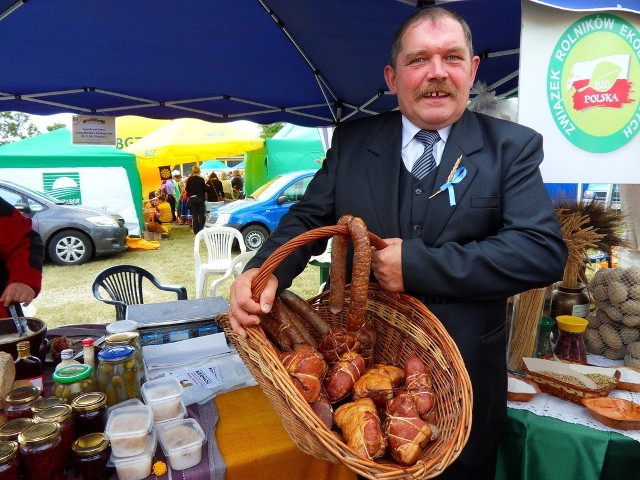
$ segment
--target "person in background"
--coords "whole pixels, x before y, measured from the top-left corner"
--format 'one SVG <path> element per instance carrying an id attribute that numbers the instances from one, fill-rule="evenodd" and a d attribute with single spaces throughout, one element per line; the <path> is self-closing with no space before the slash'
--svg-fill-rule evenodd
<path id="1" fill-rule="evenodd" d="M 207 196 L 206 200 L 209 202 L 218 202 L 224 200 L 224 194 L 222 184 L 220 180 L 215 172 L 211 172 L 208 178 L 206 183 L 207 189 Z"/>
<path id="2" fill-rule="evenodd" d="M 229 201 L 234 199 L 233 198 L 233 188 L 226 172 L 221 172 L 220 178 L 223 189 L 224 198 Z"/>
<path id="3" fill-rule="evenodd" d="M 157 201 L 157 214 L 155 219 L 157 223 L 162 224 L 171 223 L 173 219 L 170 206 L 166 198 L 166 194 L 160 194 Z"/>
<path id="4" fill-rule="evenodd" d="M 9 317 L 8 306 L 15 304 L 18 315 L 22 315 L 21 303 L 28 306 L 41 290 L 44 247 L 40 235 L 32 229 L 32 220 L 24 216 L 15 208 L 0 197 L 0 317 Z"/>
<path id="5" fill-rule="evenodd" d="M 188 202 L 192 217 L 192 228 L 194 233 L 196 234 L 204 228 L 205 220 L 205 204 L 206 186 L 205 181 L 200 174 L 200 167 L 196 164 L 192 170 L 191 174 L 186 181 L 186 193 L 188 197 Z"/>
<path id="6" fill-rule="evenodd" d="M 244 198 L 244 181 L 238 169 L 234 169 L 232 173 L 231 183 L 232 187 L 232 194 L 234 199 L 240 199 Z"/>
<path id="7" fill-rule="evenodd" d="M 175 208 L 175 213 L 174 217 L 177 223 L 180 224 L 182 223 L 183 209 L 183 205 L 182 198 L 184 191 L 185 187 L 181 174 L 179 170 L 173 170 L 172 174 L 174 186 L 174 196 L 176 201 Z"/>
<path id="8" fill-rule="evenodd" d="M 326 239 L 298 249 L 281 262 L 257 302 L 252 299 L 251 282 L 270 253 L 295 236 L 314 228 L 335 224 L 347 213 L 362 218 L 370 231 L 384 238 L 388 247 L 373 251 L 371 265 L 376 281 L 389 292 L 406 292 L 424 303 L 443 324 L 460 350 L 473 387 L 473 413 L 469 440 L 458 458 L 437 478 L 441 480 L 494 480 L 498 441 L 507 418 L 506 394 L 507 386 L 505 316 L 507 297 L 530 289 L 547 286 L 562 278 L 567 252 L 557 218 L 538 169 L 543 159 L 542 136 L 530 128 L 470 111 L 466 108 L 480 59 L 473 54 L 472 36 L 466 21 L 454 12 L 433 6 L 418 11 L 400 26 L 393 39 L 389 64 L 383 71 L 389 90 L 398 97 L 399 110 L 338 124 L 325 160 L 310 183 L 303 198 L 286 213 L 278 227 L 232 285 L 230 295 L 230 320 L 235 333 L 244 337 L 246 327 L 260 322 L 260 314 L 270 312 L 276 293 L 289 286 L 295 276 L 305 269 L 310 255 L 320 255 L 326 247 Z M 449 189 L 445 185 L 455 172 L 460 180 Z M 350 260 L 345 271 L 351 272 Z"/>
<path id="9" fill-rule="evenodd" d="M 171 209 L 172 219 L 176 219 L 176 205 L 177 199 L 175 195 L 176 186 L 174 182 L 173 178 L 170 178 L 165 181 L 162 191 L 166 197 Z"/>

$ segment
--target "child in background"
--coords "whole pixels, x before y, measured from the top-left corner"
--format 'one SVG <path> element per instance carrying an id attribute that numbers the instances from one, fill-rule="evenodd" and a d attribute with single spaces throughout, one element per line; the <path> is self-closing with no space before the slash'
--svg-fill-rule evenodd
<path id="1" fill-rule="evenodd" d="M 167 198 L 165 194 L 160 194 L 158 197 L 156 221 L 160 224 L 171 223 L 173 218 L 170 204 L 167 202 Z"/>

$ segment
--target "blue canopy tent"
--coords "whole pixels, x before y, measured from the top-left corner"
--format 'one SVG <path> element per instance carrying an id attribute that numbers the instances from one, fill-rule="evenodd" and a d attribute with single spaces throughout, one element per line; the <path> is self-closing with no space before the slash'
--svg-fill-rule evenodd
<path id="1" fill-rule="evenodd" d="M 477 78 L 503 96 L 517 93 L 521 9 L 519 0 L 239 0 L 235 1 L 193 0 L 187 3 L 170 0 L 113 0 L 109 2 L 87 2 L 83 0 L 0 0 L 0 110 L 45 115 L 63 112 L 94 115 L 137 115 L 160 119 L 190 117 L 223 122 L 244 119 L 259 123 L 286 122 L 306 126 L 323 126 L 396 108 L 395 96 L 389 95 L 381 71 L 388 62 L 389 46 L 395 27 L 419 5 L 442 5 L 462 13 L 473 30 L 475 51 L 482 59 Z M 545 3 L 579 9 L 605 7 L 614 10 L 634 8 L 622 6 L 624 0 L 550 0 Z"/>

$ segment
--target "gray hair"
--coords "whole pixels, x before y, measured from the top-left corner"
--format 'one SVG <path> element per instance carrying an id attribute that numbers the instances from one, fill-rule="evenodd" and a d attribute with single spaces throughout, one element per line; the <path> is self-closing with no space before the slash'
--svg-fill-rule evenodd
<path id="1" fill-rule="evenodd" d="M 461 25 L 467 46 L 472 58 L 474 55 L 471 30 L 465 19 L 461 15 L 454 11 L 439 7 L 421 9 L 409 17 L 399 26 L 394 35 L 391 46 L 390 63 L 391 67 L 396 68 L 396 63 L 399 53 L 402 49 L 402 38 L 409 26 L 419 21 L 425 20 L 436 21 L 441 19 L 450 18 L 456 21 Z"/>

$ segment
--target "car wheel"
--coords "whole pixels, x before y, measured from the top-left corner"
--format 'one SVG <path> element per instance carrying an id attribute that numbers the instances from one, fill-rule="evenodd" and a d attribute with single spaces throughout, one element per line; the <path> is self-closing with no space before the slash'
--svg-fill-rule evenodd
<path id="1" fill-rule="evenodd" d="M 242 233 L 247 250 L 253 251 L 257 250 L 262 247 L 262 246 L 269 235 L 269 232 L 265 228 L 258 225 L 250 225 L 242 230 Z"/>
<path id="2" fill-rule="evenodd" d="M 93 251 L 91 242 L 87 236 L 81 232 L 71 231 L 62 231 L 53 236 L 49 242 L 48 253 L 50 260 L 57 265 L 78 265 L 86 262 L 91 258 Z"/>

